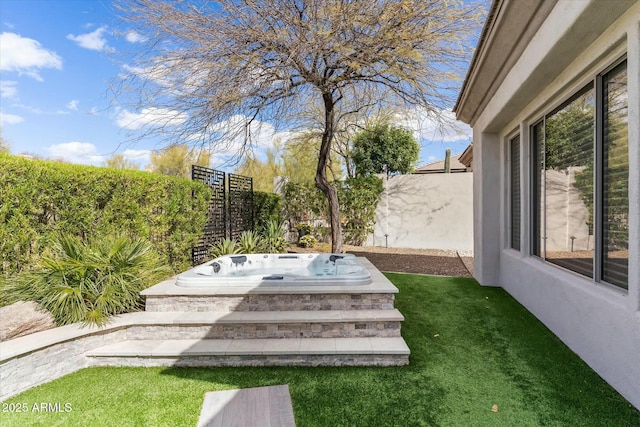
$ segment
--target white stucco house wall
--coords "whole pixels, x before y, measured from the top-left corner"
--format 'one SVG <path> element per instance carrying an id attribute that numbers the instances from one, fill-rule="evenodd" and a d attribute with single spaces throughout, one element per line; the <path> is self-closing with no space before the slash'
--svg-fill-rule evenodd
<path id="1" fill-rule="evenodd" d="M 502 287 L 528 309 L 601 376 L 639 409 L 640 405 L 640 0 L 494 0 L 455 109 L 457 118 L 473 127 L 473 188 L 475 277 L 482 285 Z"/>

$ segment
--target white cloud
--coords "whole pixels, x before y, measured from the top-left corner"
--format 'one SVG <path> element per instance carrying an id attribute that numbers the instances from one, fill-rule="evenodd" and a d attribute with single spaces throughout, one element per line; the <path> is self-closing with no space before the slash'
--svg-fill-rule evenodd
<path id="1" fill-rule="evenodd" d="M 22 117 L 17 115 L 4 113 L 0 112 L 0 126 L 15 124 L 23 122 L 24 120 Z"/>
<path id="2" fill-rule="evenodd" d="M 97 165 L 102 163 L 105 159 L 105 157 L 96 153 L 96 147 L 94 144 L 83 142 L 67 142 L 69 143 L 54 144 L 47 148 L 50 157 L 55 158 L 60 158 L 71 163 L 90 164 Z"/>
<path id="3" fill-rule="evenodd" d="M 5 71 L 12 71 L 27 75 L 39 81 L 43 80 L 39 73 L 40 70 L 48 68 L 62 70 L 62 59 L 55 52 L 45 49 L 38 41 L 9 32 L 4 32 L 0 34 L 0 70 Z"/>
<path id="4" fill-rule="evenodd" d="M 473 133 L 471 128 L 466 124 L 456 120 L 455 115 L 451 110 L 442 110 L 437 113 L 429 112 L 421 108 L 410 110 L 400 116 L 400 124 L 405 126 L 414 131 L 415 135 L 418 140 L 424 140 L 446 142 L 465 140 L 471 140 Z M 436 113 L 439 116 L 439 120 L 435 118 Z"/>
<path id="5" fill-rule="evenodd" d="M 134 75 L 145 80 L 149 80 L 162 87 L 167 88 L 171 88 L 175 86 L 174 80 L 170 75 L 169 71 L 166 65 L 159 63 L 153 66 L 145 67 L 132 66 L 125 64 L 123 67 L 124 71 L 123 76 L 125 77 L 129 74 Z"/>
<path id="6" fill-rule="evenodd" d="M 69 111 L 64 110 L 60 110 L 52 111 L 42 110 L 41 108 L 23 104 L 15 103 L 11 105 L 12 107 L 21 109 L 30 113 L 40 115 L 66 115 L 70 114 Z"/>
<path id="7" fill-rule="evenodd" d="M 121 154 L 128 160 L 137 161 L 141 161 L 147 164 L 150 160 L 151 150 L 143 150 L 127 149 Z"/>
<path id="8" fill-rule="evenodd" d="M 17 83 L 18 82 L 14 81 L 2 80 L 4 81 L 0 81 L 0 97 L 5 98 L 12 98 L 16 96 L 17 92 L 17 86 L 16 88 Z"/>
<path id="9" fill-rule="evenodd" d="M 85 48 L 90 50 L 101 51 L 110 50 L 104 35 L 108 27 L 103 26 L 90 33 L 82 34 L 76 36 L 72 34 L 67 35 L 67 39 L 71 40 L 77 43 L 80 47 Z"/>
<path id="10" fill-rule="evenodd" d="M 129 30 L 125 35 L 126 40 L 131 43 L 140 43 L 146 41 L 146 38 L 139 33 L 133 30 Z"/>
<path id="11" fill-rule="evenodd" d="M 78 105 L 80 101 L 75 99 L 70 101 L 69 102 L 66 106 L 66 108 L 73 111 L 77 111 L 78 107 Z"/>
<path id="12" fill-rule="evenodd" d="M 131 112 L 127 110 L 123 110 L 116 116 L 116 122 L 119 127 L 131 130 L 137 130 L 146 127 L 171 126 L 176 126 L 182 124 L 187 120 L 188 116 L 184 113 L 174 110 L 153 107 L 141 109 L 140 113 Z"/>
<path id="13" fill-rule="evenodd" d="M 234 115 L 228 120 L 213 125 L 211 129 L 214 132 L 224 136 L 220 142 L 212 144 L 211 151 L 214 154 L 224 156 L 233 156 L 241 152 L 243 146 L 246 138 L 253 148 L 260 150 L 268 147 L 272 147 L 276 140 L 286 141 L 293 135 L 289 132 L 277 132 L 273 125 L 269 123 L 255 120 L 248 124 L 249 117 L 242 115 Z M 192 139 L 197 140 L 209 139 L 194 135 Z"/>

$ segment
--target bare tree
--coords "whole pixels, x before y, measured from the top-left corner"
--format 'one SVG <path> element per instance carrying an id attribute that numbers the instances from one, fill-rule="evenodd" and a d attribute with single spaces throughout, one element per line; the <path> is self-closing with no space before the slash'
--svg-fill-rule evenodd
<path id="1" fill-rule="evenodd" d="M 477 32 L 483 8 L 468 1 L 441 0 L 229 0 L 188 2 L 177 0 L 121 0 L 120 6 L 126 17 L 147 40 L 146 49 L 139 54 L 123 87 L 135 89 L 139 99 L 156 120 L 154 131 L 180 139 L 242 154 L 253 145 L 260 122 L 288 129 L 305 127 L 298 113 L 319 103 L 323 109 L 322 132 L 315 182 L 329 200 L 333 252 L 342 252 L 342 241 L 337 193 L 327 177 L 327 166 L 340 117 L 372 104 L 383 104 L 420 106 L 436 117 L 453 104 L 457 77 L 462 75 L 470 54 L 469 39 Z M 348 111 L 339 107 L 349 105 Z"/>

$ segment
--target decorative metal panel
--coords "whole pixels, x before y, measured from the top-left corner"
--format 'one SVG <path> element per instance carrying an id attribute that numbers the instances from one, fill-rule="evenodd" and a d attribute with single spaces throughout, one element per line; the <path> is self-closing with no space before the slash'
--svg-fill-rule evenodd
<path id="1" fill-rule="evenodd" d="M 234 174 L 228 174 L 229 204 L 229 235 L 231 239 L 237 240 L 243 231 L 253 229 L 253 189 L 252 178 Z"/>
<path id="2" fill-rule="evenodd" d="M 211 190 L 212 195 L 208 210 L 208 219 L 204 229 L 202 237 L 196 246 L 192 249 L 192 261 L 195 266 L 207 258 L 209 249 L 211 245 L 223 239 L 227 236 L 227 223 L 226 184 L 226 177 L 224 172 L 200 166 L 192 165 L 192 180 L 200 181 L 207 185 Z"/>

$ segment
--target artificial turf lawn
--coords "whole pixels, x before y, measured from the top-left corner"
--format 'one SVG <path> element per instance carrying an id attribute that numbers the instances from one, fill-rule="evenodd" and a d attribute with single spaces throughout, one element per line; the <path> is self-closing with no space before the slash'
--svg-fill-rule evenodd
<path id="1" fill-rule="evenodd" d="M 88 368 L 28 391 L 3 403 L 0 426 L 196 426 L 205 391 L 283 384 L 289 384 L 296 421 L 298 426 L 556 426 L 640 426 L 640 413 L 607 384 L 528 312 L 500 288 L 482 288 L 472 279 L 386 274 L 400 290 L 395 305 L 407 319 L 402 325 L 402 334 L 411 350 L 410 366 L 388 368 L 327 367 L 309 368 Z M 40 402 L 70 404 L 72 412 L 36 413 L 31 409 Z M 10 403 L 27 405 L 28 413 L 8 413 L 4 411 Z"/>

